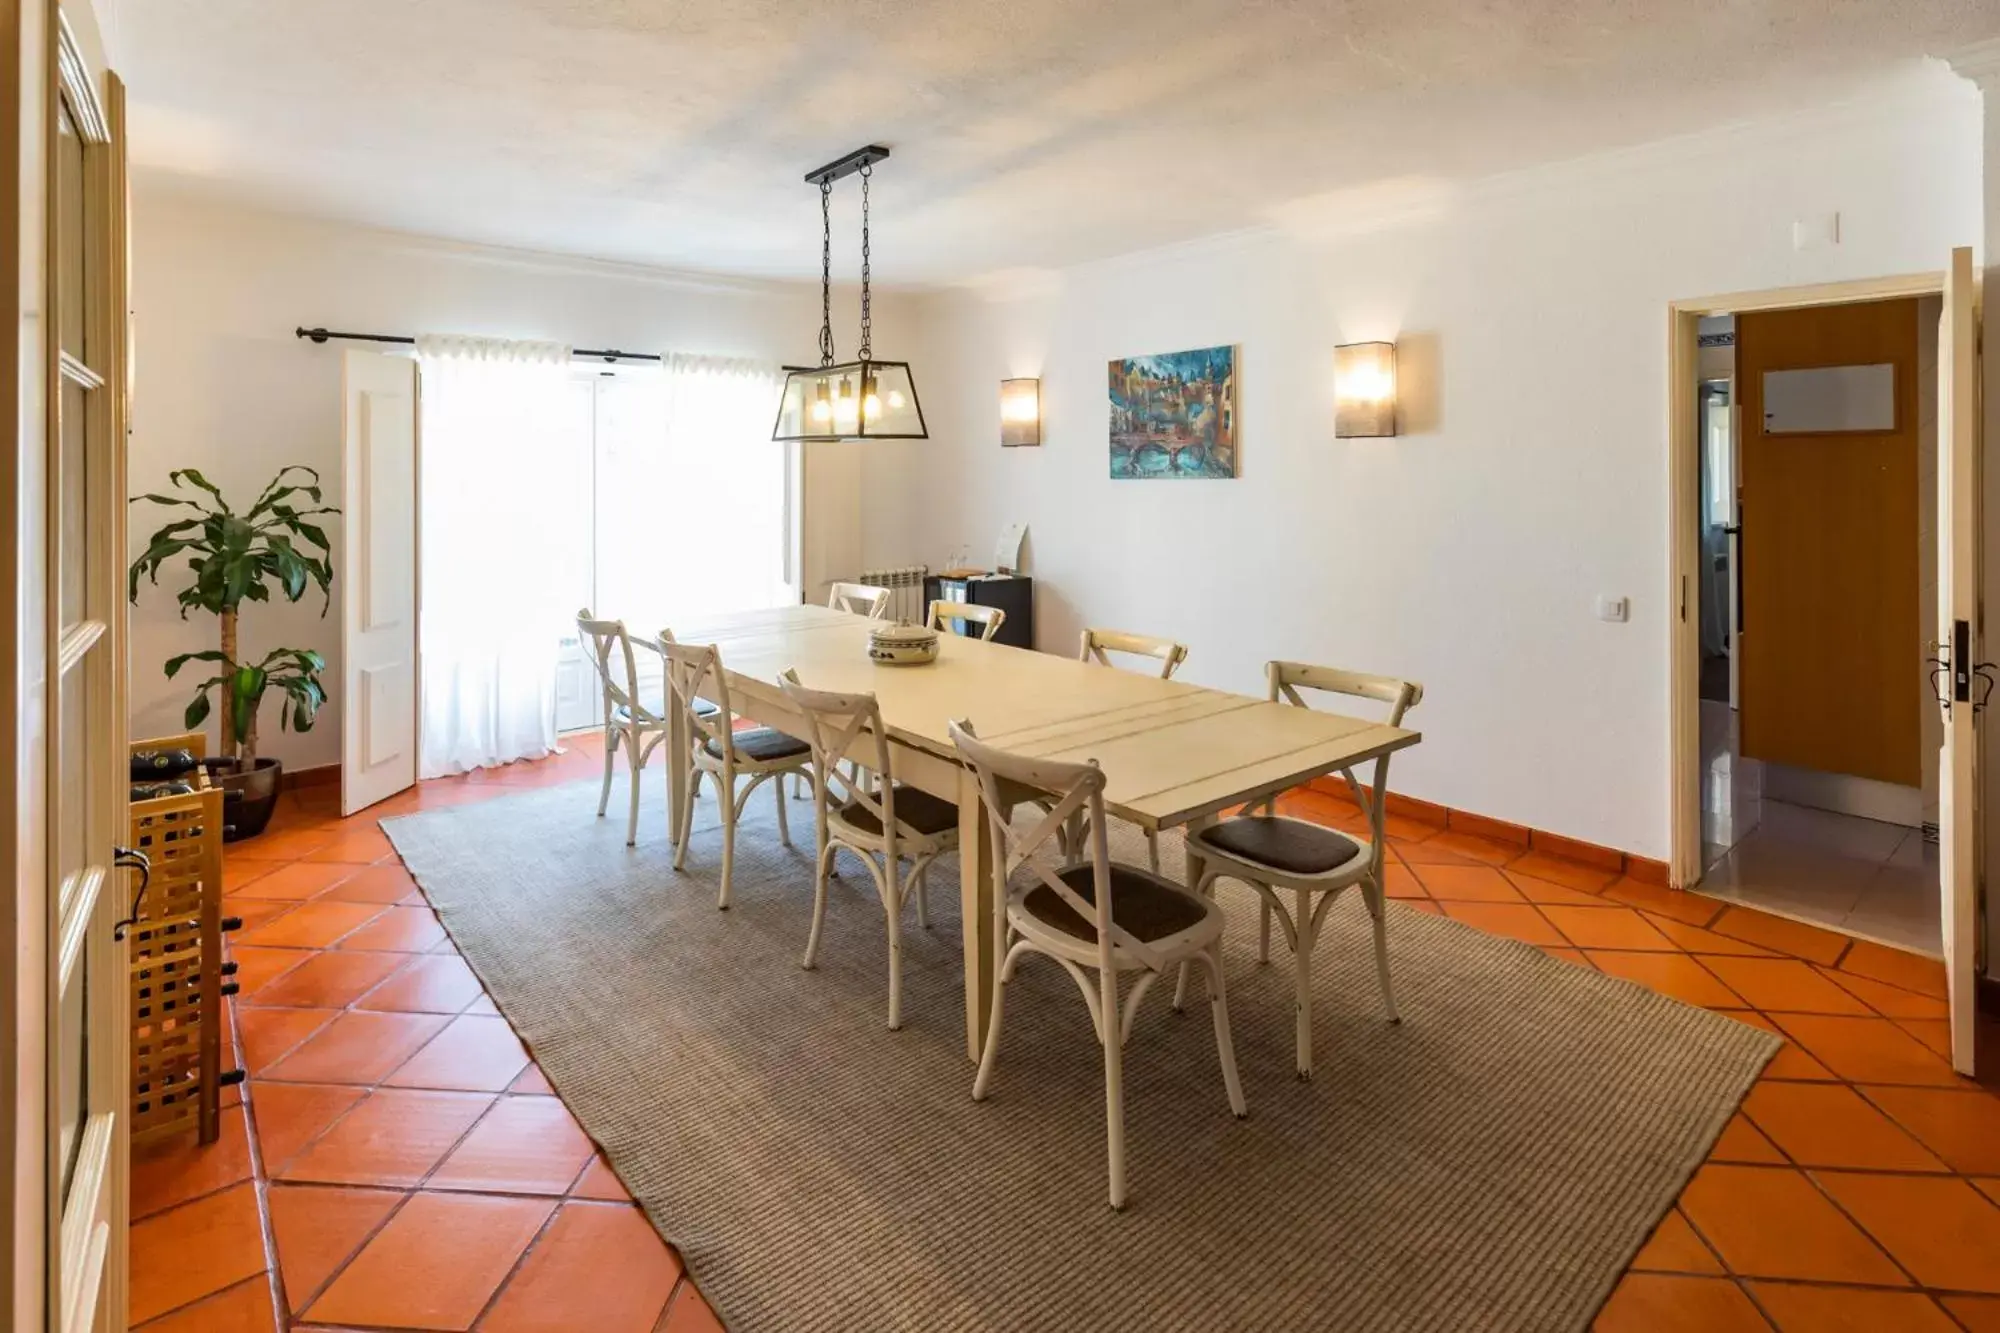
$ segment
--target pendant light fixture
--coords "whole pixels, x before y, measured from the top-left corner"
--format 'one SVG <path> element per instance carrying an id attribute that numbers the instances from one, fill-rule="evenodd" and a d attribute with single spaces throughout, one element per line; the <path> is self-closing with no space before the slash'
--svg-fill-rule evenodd
<path id="1" fill-rule="evenodd" d="M 874 164 L 889 157 L 889 148 L 871 144 L 807 174 L 804 180 L 819 187 L 822 216 L 822 324 L 819 337 L 819 366 L 789 369 L 773 435 L 773 441 L 831 441 L 929 438 L 908 362 L 875 360 L 872 355 L 869 188 Z M 837 364 L 831 324 L 831 255 L 830 200 L 833 182 L 851 174 L 861 176 L 861 244 L 860 337 L 857 360 Z"/>

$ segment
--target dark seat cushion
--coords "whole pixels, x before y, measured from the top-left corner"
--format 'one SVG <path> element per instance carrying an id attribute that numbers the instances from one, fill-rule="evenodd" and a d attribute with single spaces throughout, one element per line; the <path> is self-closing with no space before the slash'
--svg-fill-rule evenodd
<path id="1" fill-rule="evenodd" d="M 1195 839 L 1226 853 L 1288 873 L 1306 876 L 1331 871 L 1349 862 L 1362 853 L 1358 842 L 1333 829 L 1293 818 L 1261 815 L 1235 817 L 1200 830 Z"/>
<path id="2" fill-rule="evenodd" d="M 916 788 L 899 785 L 895 792 L 895 816 L 899 826 L 929 836 L 956 828 L 959 820 L 957 805 Z M 841 809 L 841 819 L 863 831 L 878 837 L 881 833 L 881 822 L 876 814 L 858 801 L 852 801 Z"/>
<path id="3" fill-rule="evenodd" d="M 768 763 L 808 753 L 810 749 L 808 742 L 773 729 L 761 727 L 734 733 L 732 739 L 738 757 Z M 710 739 L 705 744 L 706 751 L 713 757 L 719 759 L 724 756 L 717 741 Z"/>
<path id="4" fill-rule="evenodd" d="M 1144 869 L 1115 862 L 1110 866 L 1113 920 L 1117 926 L 1140 941 L 1151 942 L 1171 936 L 1198 924 L 1206 914 L 1202 903 L 1184 889 Z M 1039 884 L 1023 897 L 1024 909 L 1044 924 L 1087 943 L 1096 939 L 1095 921 L 1082 918 L 1069 904 L 1046 885 Z M 1085 902 L 1094 904 L 1094 870 L 1087 862 L 1062 871 L 1058 877 Z"/>

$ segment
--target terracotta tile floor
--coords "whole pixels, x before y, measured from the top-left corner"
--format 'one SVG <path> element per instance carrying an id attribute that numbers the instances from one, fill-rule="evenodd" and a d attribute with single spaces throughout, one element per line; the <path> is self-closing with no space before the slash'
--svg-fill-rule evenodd
<path id="1" fill-rule="evenodd" d="M 339 820 L 330 790 L 289 794 L 271 832 L 230 850 L 228 908 L 247 922 L 230 940 L 243 992 L 231 1008 L 246 1088 L 229 1096 L 220 1142 L 202 1150 L 184 1141 L 144 1149 L 134 1161 L 131 1320 L 146 1333 L 266 1333 L 279 1328 L 697 1333 L 721 1325 L 458 957 L 374 820 L 597 775 L 601 752 L 588 740 L 557 759 L 423 785 L 360 818 Z M 1772 1030 L 1789 1040 L 1605 1306 L 1599 1330 L 2000 1329 L 2000 1096 L 1954 1076 L 1943 1057 L 1942 970 L 1936 963 L 1693 894 L 1676 894 L 1493 841 L 1398 819 L 1388 880 L 1397 899 Z M 1360 828 L 1354 806 L 1307 792 L 1286 799 L 1292 813 Z"/>

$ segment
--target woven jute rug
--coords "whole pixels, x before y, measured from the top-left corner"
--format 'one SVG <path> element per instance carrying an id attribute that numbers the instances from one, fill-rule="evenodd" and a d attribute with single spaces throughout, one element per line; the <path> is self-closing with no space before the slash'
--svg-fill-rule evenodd
<path id="1" fill-rule="evenodd" d="M 1011 986 L 993 1096 L 974 1104 L 964 1047 L 956 865 L 933 872 L 930 931 L 905 920 L 904 1030 L 887 1031 L 885 918 L 858 864 L 834 884 L 818 970 L 801 970 L 811 897 L 811 804 L 790 805 L 797 851 L 780 845 L 766 792 L 739 835 L 732 910 L 715 908 L 721 839 L 712 799 L 701 800 L 687 873 L 674 873 L 659 801 L 649 799 L 637 848 L 624 846 L 624 819 L 595 817 L 596 783 L 587 782 L 387 821 L 383 825 L 479 978 L 732 1330 L 843 1333 L 871 1330 L 1582 1330 L 1777 1047 L 1769 1034 L 1461 925 L 1393 904 L 1389 936 L 1402 1024 L 1382 1020 L 1359 896 L 1336 903 L 1317 958 L 1315 1080 L 1295 1079 L 1290 968 L 1256 964 L 1256 898 L 1226 883 L 1228 972 L 1235 1044 L 1251 1118 L 1230 1117 L 1205 1003 L 1175 1015 L 1162 985 L 1140 1010 L 1125 1059 L 1131 1202 L 1122 1214 L 1107 1209 L 1102 1058 L 1076 985 L 1048 959 L 1029 960 Z M 1143 863 L 1142 841 L 1116 825 L 1114 852 Z M 1179 840 L 1166 839 L 1166 866 L 1180 866 Z"/>

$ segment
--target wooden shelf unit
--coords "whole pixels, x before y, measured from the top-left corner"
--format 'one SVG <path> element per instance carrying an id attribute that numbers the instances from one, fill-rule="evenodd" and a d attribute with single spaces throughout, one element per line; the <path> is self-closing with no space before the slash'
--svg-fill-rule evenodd
<path id="1" fill-rule="evenodd" d="M 223 794 L 200 764 L 185 777 L 194 792 L 130 802 L 131 847 L 150 859 L 150 878 L 129 931 L 128 979 L 132 1030 L 132 1138 L 137 1144 L 197 1127 L 200 1143 L 213 1143 L 218 1136 L 222 1046 L 226 1017 L 223 1011 L 222 894 Z M 188 749 L 200 760 L 205 754 L 205 737 L 195 733 L 132 742 L 132 750 Z"/>

